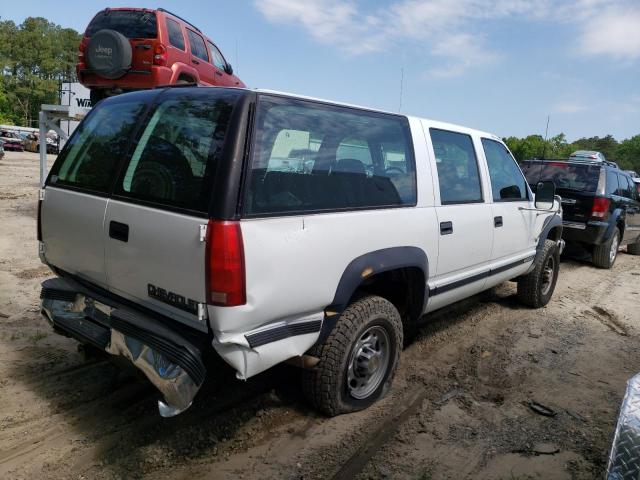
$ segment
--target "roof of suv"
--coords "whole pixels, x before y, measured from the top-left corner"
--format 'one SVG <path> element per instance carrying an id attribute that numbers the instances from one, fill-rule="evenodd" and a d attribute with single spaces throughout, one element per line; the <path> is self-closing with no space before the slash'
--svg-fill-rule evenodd
<path id="1" fill-rule="evenodd" d="M 438 121 L 426 118 L 394 112 L 348 103 L 291 93 L 267 89 L 252 89 L 251 91 L 268 94 L 285 96 L 291 98 L 295 98 L 303 100 L 309 100 L 332 105 L 361 109 L 362 110 L 401 116 L 411 119 L 424 120 L 432 124 L 437 128 L 441 128 L 446 130 L 451 129 L 470 134 L 474 134 L 493 139 L 502 142 L 501 138 L 494 134 L 476 129 L 471 128 L 456 124 Z"/>

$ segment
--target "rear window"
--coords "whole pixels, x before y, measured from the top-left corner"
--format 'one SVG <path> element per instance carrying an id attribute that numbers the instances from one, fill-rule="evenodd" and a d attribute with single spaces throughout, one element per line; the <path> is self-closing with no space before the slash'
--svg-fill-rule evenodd
<path id="1" fill-rule="evenodd" d="M 408 122 L 402 117 L 279 97 L 261 96 L 259 101 L 251 160 L 251 171 L 244 212 L 247 216 L 402 206 L 416 204 L 415 164 Z"/>
<path id="2" fill-rule="evenodd" d="M 157 38 L 157 22 L 155 12 L 128 10 L 105 10 L 96 15 L 87 28 L 85 35 L 90 37 L 98 31 L 104 29 L 111 29 L 117 31 L 126 37 L 131 39 L 138 38 Z"/>
<path id="3" fill-rule="evenodd" d="M 527 161 L 522 164 L 522 169 L 528 182 L 534 189 L 540 181 L 553 181 L 557 189 L 562 189 L 593 193 L 597 190 L 601 167 L 596 165 L 587 165 L 564 162 L 538 161 Z"/>
<path id="4" fill-rule="evenodd" d="M 100 193 L 107 193 L 113 181 L 120 160 L 126 155 L 131 136 L 146 108 L 146 103 L 136 100 L 129 101 L 126 97 L 116 97 L 96 107 L 86 119 L 78 127 L 65 146 L 63 151 L 52 168 L 49 183 L 54 186 L 61 185 L 74 187 Z"/>
<path id="5" fill-rule="evenodd" d="M 129 160 L 125 164 L 113 194 L 154 204 L 207 213 L 218 161 L 220 157 L 233 108 L 240 95 L 240 91 L 220 90 L 207 90 L 189 95 L 175 90 L 168 92 L 152 114 L 137 143 Z"/>

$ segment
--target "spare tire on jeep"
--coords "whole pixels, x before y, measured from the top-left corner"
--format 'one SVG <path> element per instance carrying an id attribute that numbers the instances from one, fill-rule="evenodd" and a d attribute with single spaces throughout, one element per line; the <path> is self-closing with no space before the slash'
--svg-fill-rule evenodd
<path id="1" fill-rule="evenodd" d="M 103 29 L 93 34 L 85 51 L 86 59 L 89 68 L 96 74 L 108 79 L 117 79 L 123 76 L 131 68 L 132 56 L 132 49 L 128 39 L 123 35 L 115 30 L 107 29 Z"/>

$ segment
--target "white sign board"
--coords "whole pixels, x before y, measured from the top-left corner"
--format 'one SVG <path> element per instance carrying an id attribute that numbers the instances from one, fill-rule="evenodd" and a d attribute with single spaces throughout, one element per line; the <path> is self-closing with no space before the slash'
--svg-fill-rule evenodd
<path id="1" fill-rule="evenodd" d="M 80 109 L 91 108 L 90 92 L 89 89 L 77 82 L 73 83 L 62 83 L 62 87 L 60 101 L 60 105 L 66 105 Z M 60 123 L 61 129 L 69 135 L 73 132 L 79 123 L 76 121 L 72 121 L 62 120 Z"/>

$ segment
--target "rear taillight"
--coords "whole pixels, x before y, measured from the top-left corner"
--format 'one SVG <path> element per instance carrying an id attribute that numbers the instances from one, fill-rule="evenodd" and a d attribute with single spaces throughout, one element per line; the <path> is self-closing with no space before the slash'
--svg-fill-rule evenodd
<path id="1" fill-rule="evenodd" d="M 242 234 L 239 222 L 209 220 L 207 228 L 206 247 L 206 264 L 207 298 L 212 304 L 220 306 L 238 306 L 246 303 L 246 294 L 244 256 Z"/>
<path id="2" fill-rule="evenodd" d="M 84 54 L 86 50 L 86 46 L 85 41 L 86 40 L 82 39 L 79 46 L 78 59 L 79 62 L 83 62 L 84 60 Z"/>
<path id="3" fill-rule="evenodd" d="M 607 198 L 599 197 L 595 197 L 594 200 L 591 215 L 592 218 L 599 219 L 606 219 L 608 216 L 610 204 L 610 200 Z"/>
<path id="4" fill-rule="evenodd" d="M 162 44 L 156 44 L 154 51 L 153 61 L 154 65 L 166 66 L 167 62 L 167 51 L 166 47 Z"/>

